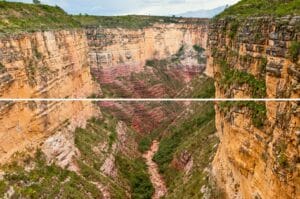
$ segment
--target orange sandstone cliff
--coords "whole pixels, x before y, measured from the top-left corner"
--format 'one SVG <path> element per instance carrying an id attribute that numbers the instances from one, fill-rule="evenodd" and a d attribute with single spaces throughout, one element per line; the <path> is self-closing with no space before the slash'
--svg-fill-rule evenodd
<path id="1" fill-rule="evenodd" d="M 300 169 L 299 155 L 300 113 L 299 102 L 295 101 L 285 102 L 255 102 L 225 102 L 216 104 L 216 126 L 220 141 L 217 153 L 213 163 L 213 174 L 217 180 L 217 184 L 223 189 L 228 198 L 297 198 L 300 194 L 300 179 L 299 175 Z M 243 19 L 236 17 L 218 18 L 211 22 L 209 30 L 209 46 L 211 54 L 208 66 L 214 75 L 216 90 L 216 97 L 225 98 L 299 98 L 299 63 L 299 53 L 292 54 L 293 45 L 300 41 L 299 28 L 300 18 L 296 16 L 288 16 L 286 17 L 250 17 Z"/>

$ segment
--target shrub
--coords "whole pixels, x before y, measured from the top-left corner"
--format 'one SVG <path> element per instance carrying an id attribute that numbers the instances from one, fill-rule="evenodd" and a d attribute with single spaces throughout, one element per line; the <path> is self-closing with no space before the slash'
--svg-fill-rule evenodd
<path id="1" fill-rule="evenodd" d="M 238 30 L 239 24 L 239 22 L 235 21 L 231 23 L 230 24 L 230 28 L 229 37 L 232 39 L 235 37 Z"/>
<path id="2" fill-rule="evenodd" d="M 285 168 L 288 167 L 288 159 L 286 155 L 287 144 L 282 140 L 279 140 L 277 143 L 276 141 L 275 150 L 278 155 L 277 156 L 277 160 L 280 166 Z"/>
<path id="3" fill-rule="evenodd" d="M 264 126 L 266 118 L 266 107 L 265 103 L 261 103 L 249 101 L 241 101 L 239 102 L 221 102 L 219 105 L 219 106 L 223 113 L 228 113 L 232 107 L 237 107 L 241 108 L 246 107 L 251 111 L 251 117 L 253 125 L 258 128 L 262 128 Z"/>
<path id="4" fill-rule="evenodd" d="M 152 66 L 152 67 L 156 65 L 157 60 L 146 60 L 146 66 Z"/>
<path id="5" fill-rule="evenodd" d="M 6 192 L 8 187 L 7 186 L 6 182 L 2 180 L 0 180 L 0 197 L 3 197 Z"/>
<path id="6" fill-rule="evenodd" d="M 290 58 L 293 62 L 297 62 L 298 60 L 298 58 L 300 54 L 300 42 L 294 41 L 291 44 L 290 48 L 289 46 L 289 54 Z"/>
<path id="7" fill-rule="evenodd" d="M 221 69 L 222 77 L 220 81 L 221 85 L 226 89 L 229 86 L 233 84 L 240 84 L 238 85 L 246 84 L 250 86 L 253 98 L 264 98 L 266 95 L 266 85 L 264 79 L 260 80 L 258 79 L 253 75 L 246 72 L 240 71 L 236 69 L 233 69 L 228 66 L 227 62 L 223 60 L 224 61 L 220 61 L 220 65 Z"/>
<path id="8" fill-rule="evenodd" d="M 118 155 L 116 158 L 116 162 L 118 166 L 120 172 L 122 176 L 128 179 L 130 187 L 131 187 L 132 196 L 133 198 L 142 199 L 150 199 L 154 193 L 154 189 L 147 171 L 147 167 L 143 160 L 138 158 L 134 159 L 130 159 L 124 156 Z"/>
<path id="9" fill-rule="evenodd" d="M 193 45 L 193 49 L 199 53 L 203 53 L 205 50 L 205 49 L 198 45 Z"/>
<path id="10" fill-rule="evenodd" d="M 152 143 L 152 141 L 150 137 L 146 136 L 147 137 L 143 137 L 139 143 L 138 148 L 138 150 L 142 153 L 143 153 L 150 149 L 150 147 Z"/>
<path id="11" fill-rule="evenodd" d="M 22 167 L 15 165 L 10 167 L 10 172 L 4 176 L 4 180 L 10 185 L 15 187 L 15 192 L 13 198 L 55 198 L 59 197 L 64 198 L 88 198 L 86 197 L 101 198 L 102 194 L 99 191 L 96 186 L 91 183 L 87 181 L 82 177 L 73 172 L 66 170 L 54 165 L 47 165 L 44 156 L 40 150 L 36 155 L 36 157 L 31 161 L 35 161 L 36 167 L 29 171 L 25 171 Z M 1 195 L 2 182 L 0 182 L 0 193 Z M 63 194 L 61 197 L 61 193 Z"/>

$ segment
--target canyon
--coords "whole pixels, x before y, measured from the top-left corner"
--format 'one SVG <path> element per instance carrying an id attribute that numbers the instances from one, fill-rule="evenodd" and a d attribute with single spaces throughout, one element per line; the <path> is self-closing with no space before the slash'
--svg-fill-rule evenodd
<path id="1" fill-rule="evenodd" d="M 299 94 L 300 64 L 300 14 L 277 16 L 244 16 L 239 6 L 252 8 L 248 0 L 244 0 L 210 20 L 167 17 L 130 16 L 112 18 L 68 15 L 58 8 L 41 5 L 40 6 L 0 2 L 1 6 L 17 16 L 39 19 L 48 16 L 50 29 L 40 30 L 44 25 L 37 26 L 29 20 L 25 30 L 32 28 L 32 32 L 23 32 L 23 23 L 18 24 L 2 10 L 0 27 L 7 26 L 0 38 L 0 97 L 5 100 L 0 103 L 0 197 L 10 198 L 159 198 L 163 195 L 167 198 L 297 198 L 300 194 L 299 160 L 300 122 Z M 161 97 L 198 98 L 290 98 L 290 101 L 194 102 L 114 102 L 110 101 L 94 102 L 88 98 L 157 98 Z M 31 99 L 45 98 L 50 100 L 13 101 L 8 98 L 18 99 L 23 98 Z M 136 20 L 141 27 L 125 26 Z M 31 8 L 39 9 L 40 16 L 35 16 Z M 50 98 L 71 99 L 68 101 L 55 101 Z M 54 13 L 61 18 L 62 24 L 55 19 Z M 102 19 L 109 20 L 110 24 L 100 23 Z M 71 100 L 73 98 L 82 99 L 86 101 Z M 273 6 L 282 6 L 279 2 Z"/>

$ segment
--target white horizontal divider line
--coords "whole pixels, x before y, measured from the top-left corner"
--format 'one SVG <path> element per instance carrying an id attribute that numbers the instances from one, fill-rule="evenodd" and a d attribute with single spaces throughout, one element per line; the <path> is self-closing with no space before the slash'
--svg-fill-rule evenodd
<path id="1" fill-rule="evenodd" d="M 205 102 L 209 101 L 214 102 L 223 102 L 227 101 L 236 102 L 246 101 L 263 102 L 280 102 L 299 101 L 300 103 L 300 98 L 263 98 L 259 99 L 251 98 L 0 98 L 0 102 L 7 102 L 11 101 L 15 102 L 32 101 L 37 101 L 35 102 L 43 101 L 41 102 L 48 101 L 62 101 L 66 102 L 77 101 L 101 102 L 174 102 Z"/>

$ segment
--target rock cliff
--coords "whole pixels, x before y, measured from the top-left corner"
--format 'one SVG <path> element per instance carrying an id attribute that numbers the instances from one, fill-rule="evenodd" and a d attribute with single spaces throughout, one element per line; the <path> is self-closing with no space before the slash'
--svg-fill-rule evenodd
<path id="1" fill-rule="evenodd" d="M 146 27 L 142 29 L 110 28 L 99 28 L 91 27 L 87 29 L 87 38 L 90 49 L 89 56 L 90 54 L 91 66 L 93 75 L 101 85 L 105 95 L 120 97 L 162 97 L 176 94 L 173 87 L 173 93 L 164 81 L 162 74 L 168 77 L 175 82 L 188 82 L 196 75 L 205 69 L 205 58 L 204 49 L 199 53 L 192 48 L 196 46 L 201 50 L 206 47 L 207 35 L 207 19 L 199 20 L 192 23 L 186 23 L 178 21 L 177 23 L 169 24 L 161 24 L 157 23 L 150 27 Z M 203 62 L 198 62 L 202 56 Z M 159 65 L 159 71 L 155 66 Z M 114 93 L 104 92 L 108 90 Z"/>
<path id="2" fill-rule="evenodd" d="M 88 61 L 88 47 L 85 32 L 81 30 L 62 30 L 60 31 L 53 31 L 39 32 L 28 34 L 22 34 L 10 37 L 5 37 L 0 39 L 1 57 L 0 56 L 1 70 L 1 89 L 0 94 L 2 98 L 68 98 L 66 97 L 78 98 L 85 97 L 91 94 L 93 90 L 93 85 L 91 81 L 91 76 Z"/>
<path id="3" fill-rule="evenodd" d="M 4 37 L 0 38 L 0 45 L 1 53 L 0 57 L 1 69 L 1 98 L 85 98 L 92 94 L 97 87 L 92 80 L 88 60 L 88 47 L 85 32 L 81 30 L 59 30 L 51 31 L 21 34 L 16 36 Z M 95 115 L 97 111 L 93 104 L 86 102 L 17 102 L 7 101 L 1 103 L 1 123 L 0 138 L 1 136 L 0 162 L 4 161 L 17 151 L 21 151 L 25 149 L 33 149 L 46 138 L 65 128 L 70 129 L 67 131 L 72 131 L 77 127 L 84 126 L 86 120 Z"/>
<path id="4" fill-rule="evenodd" d="M 220 141 L 217 153 L 213 163 L 213 173 L 218 183 L 224 190 L 228 198 L 297 198 L 300 193 L 299 185 L 300 181 L 299 174 L 300 169 L 299 154 L 299 131 L 300 121 L 299 102 L 295 101 L 285 102 L 270 102 L 263 103 L 255 102 L 226 102 L 216 104 L 216 126 Z M 300 16 L 273 17 L 269 16 L 243 18 L 235 16 L 222 16 L 211 22 L 209 30 L 209 47 L 211 54 L 209 58 L 209 66 L 214 75 L 216 90 L 216 97 L 225 98 L 299 98 L 299 51 L 300 31 L 299 26 Z"/>

